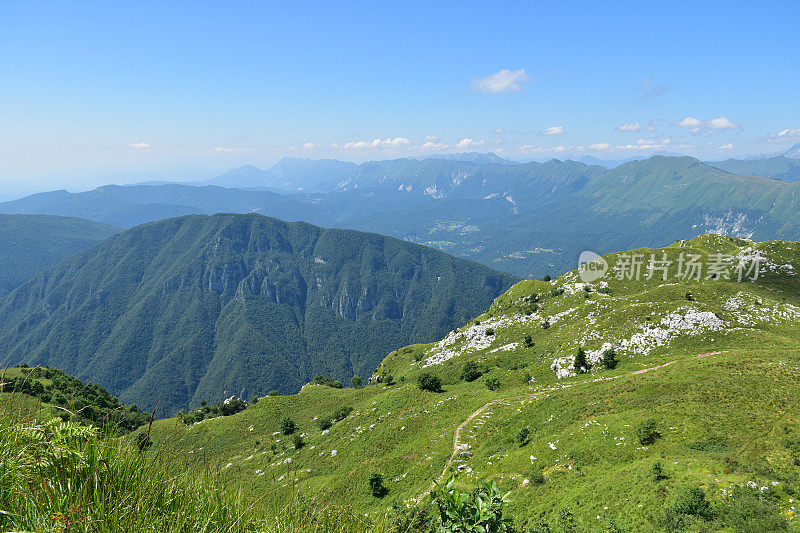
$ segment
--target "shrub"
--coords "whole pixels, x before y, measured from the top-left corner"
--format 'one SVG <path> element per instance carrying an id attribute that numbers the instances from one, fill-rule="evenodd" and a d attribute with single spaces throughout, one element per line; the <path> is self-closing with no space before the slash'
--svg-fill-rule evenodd
<path id="1" fill-rule="evenodd" d="M 694 301 L 694 297 L 692 293 L 691 292 L 687 292 L 685 295 L 685 299 L 688 301 Z"/>
<path id="2" fill-rule="evenodd" d="M 613 369 L 617 366 L 619 361 L 616 357 L 616 352 L 614 348 L 609 348 L 603 352 L 601 361 L 601 365 L 604 369 L 609 370 Z"/>
<path id="3" fill-rule="evenodd" d="M 251 397 L 250 403 L 254 405 L 258 403 L 259 399 L 260 398 L 256 395 L 255 395 Z"/>
<path id="4" fill-rule="evenodd" d="M 503 532 L 512 530 L 511 518 L 504 516 L 507 510 L 509 501 L 508 497 L 510 493 L 501 494 L 495 482 L 481 483 L 477 489 L 470 493 L 464 493 L 454 487 L 454 478 L 450 478 L 444 485 L 437 484 L 435 490 L 431 494 L 439 511 L 442 532 L 463 532 L 467 533 L 478 532 Z"/>
<path id="5" fill-rule="evenodd" d="M 487 388 L 492 391 L 498 390 L 501 386 L 501 381 L 496 377 L 490 376 L 485 379 L 485 384 Z"/>
<path id="6" fill-rule="evenodd" d="M 395 382 L 392 374 L 385 374 L 381 376 L 381 382 L 385 384 L 386 386 L 390 386 L 394 385 Z"/>
<path id="7" fill-rule="evenodd" d="M 534 342 L 531 335 L 527 334 L 524 339 L 524 346 L 529 348 L 534 346 Z"/>
<path id="8" fill-rule="evenodd" d="M 349 406 L 343 406 L 333 413 L 333 421 L 339 421 L 345 419 L 353 410 L 353 408 Z"/>
<path id="9" fill-rule="evenodd" d="M 380 473 L 374 472 L 370 476 L 368 482 L 370 492 L 373 497 L 380 498 L 384 497 L 388 493 L 388 489 L 384 485 L 383 477 Z"/>
<path id="10" fill-rule="evenodd" d="M 541 469 L 535 469 L 530 475 L 530 481 L 532 484 L 539 485 L 544 484 L 545 480 L 544 474 Z"/>
<path id="11" fill-rule="evenodd" d="M 479 378 L 482 374 L 477 364 L 473 361 L 468 361 L 465 365 L 462 371 L 461 378 L 464 381 L 471 382 Z"/>
<path id="12" fill-rule="evenodd" d="M 417 382 L 420 390 L 438 393 L 442 392 L 442 386 L 441 379 L 437 376 L 429 372 L 424 372 L 419 375 Z"/>
<path id="13" fill-rule="evenodd" d="M 547 282 L 551 281 L 551 276 L 549 274 L 542 276 L 541 280 Z"/>
<path id="14" fill-rule="evenodd" d="M 305 443 L 301 434 L 297 433 L 296 432 L 293 436 L 293 445 L 296 450 L 298 450 L 302 448 L 305 444 Z"/>
<path id="15" fill-rule="evenodd" d="M 343 388 L 343 384 L 339 381 L 332 379 L 322 375 L 318 375 L 312 380 L 312 384 L 323 385 L 339 389 Z"/>
<path id="16" fill-rule="evenodd" d="M 660 461 L 655 461 L 650 470 L 650 474 L 653 480 L 657 482 L 669 478 L 664 473 L 662 465 Z"/>
<path id="17" fill-rule="evenodd" d="M 297 429 L 296 425 L 292 418 L 287 416 L 282 419 L 280 423 L 280 430 L 282 434 L 287 436 L 293 434 Z"/>
<path id="18" fill-rule="evenodd" d="M 219 404 L 219 411 L 222 416 L 229 416 L 237 413 L 242 411 L 247 408 L 247 403 L 243 400 L 236 397 L 232 397 L 226 400 L 225 400 Z"/>
<path id="19" fill-rule="evenodd" d="M 666 511 L 667 517 L 679 523 L 684 522 L 686 516 L 697 517 L 706 520 L 713 518 L 714 514 L 711 505 L 706 499 L 705 494 L 701 488 L 697 487 L 687 487 L 680 492 L 671 506 L 667 507 Z"/>
<path id="20" fill-rule="evenodd" d="M 359 388 L 363 386 L 363 381 L 361 377 L 356 375 L 351 380 L 351 385 L 356 388 Z"/>
<path id="21" fill-rule="evenodd" d="M 788 531 L 789 525 L 785 517 L 781 514 L 781 510 L 772 497 L 764 494 L 757 490 L 745 487 L 735 487 L 724 501 L 719 505 L 719 512 L 720 520 L 734 531 L 740 532 L 751 531 L 765 532 Z"/>
<path id="22" fill-rule="evenodd" d="M 522 447 L 528 444 L 530 439 L 530 429 L 527 427 L 522 427 L 517 433 L 515 439 L 517 443 L 521 447 Z"/>
<path id="23" fill-rule="evenodd" d="M 493 328 L 487 328 L 486 331 L 486 335 L 489 336 L 493 336 L 495 333 L 495 329 Z"/>
<path id="24" fill-rule="evenodd" d="M 320 430 L 324 430 L 328 429 L 332 426 L 333 422 L 331 418 L 332 417 L 322 417 L 317 420 L 317 424 Z"/>
<path id="25" fill-rule="evenodd" d="M 635 431 L 637 438 L 642 445 L 649 445 L 654 443 L 662 435 L 658 430 L 657 422 L 653 419 L 648 419 L 637 426 Z"/>
<path id="26" fill-rule="evenodd" d="M 270 390 L 267 395 L 272 397 L 277 396 L 281 395 L 280 394 L 277 390 Z"/>

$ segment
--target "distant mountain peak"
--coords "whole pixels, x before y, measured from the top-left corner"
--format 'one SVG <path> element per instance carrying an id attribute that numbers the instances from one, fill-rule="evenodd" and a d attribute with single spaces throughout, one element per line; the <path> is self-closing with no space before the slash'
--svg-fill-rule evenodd
<path id="1" fill-rule="evenodd" d="M 786 151 L 781 154 L 784 157 L 796 159 L 800 159 L 800 143 L 796 143 L 790 148 Z"/>

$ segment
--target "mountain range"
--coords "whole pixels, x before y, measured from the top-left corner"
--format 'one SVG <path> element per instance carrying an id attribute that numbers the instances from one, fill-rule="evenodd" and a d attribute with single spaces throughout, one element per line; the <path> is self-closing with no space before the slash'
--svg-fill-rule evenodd
<path id="1" fill-rule="evenodd" d="M 318 374 L 347 381 L 356 374 L 367 378 L 387 352 L 406 344 L 433 340 L 479 312 L 517 278 L 427 247 L 384 236 L 348 230 L 325 229 L 299 222 L 289 223 L 260 215 L 221 214 L 212 216 L 192 215 L 145 224 L 118 234 L 94 247 L 74 255 L 29 280 L 0 301 L 0 340 L 3 362 L 53 365 L 108 388 L 125 401 L 150 409 L 157 404 L 162 414 L 235 395 L 294 392 Z"/>
<path id="2" fill-rule="evenodd" d="M 63 191 L 44 193 L 0 204 L 2 213 L 41 213 L 77 216 L 124 227 L 189 213 L 254 212 L 289 220 L 302 220 L 319 225 L 380 233 L 436 248 L 521 277 L 536 277 L 563 272 L 572 267 L 581 251 L 588 249 L 601 253 L 647 245 L 660 245 L 712 231 L 738 237 L 800 239 L 798 183 L 729 172 L 690 157 L 653 156 L 647 159 L 625 162 L 611 169 L 572 161 L 515 163 L 495 157 L 473 158 L 472 162 L 453 159 L 402 159 L 369 162 L 356 166 L 333 161 L 285 160 L 269 173 L 273 178 L 282 171 L 295 192 L 266 190 L 277 181 L 263 181 L 261 190 L 230 189 L 217 186 L 163 185 L 109 186 L 74 194 Z M 714 163 L 719 166 L 751 164 L 749 161 Z M 235 185 L 230 175 L 220 182 Z M 300 181 L 306 171 L 311 178 L 305 182 Z M 770 161 L 762 158 L 758 164 L 767 165 Z"/>

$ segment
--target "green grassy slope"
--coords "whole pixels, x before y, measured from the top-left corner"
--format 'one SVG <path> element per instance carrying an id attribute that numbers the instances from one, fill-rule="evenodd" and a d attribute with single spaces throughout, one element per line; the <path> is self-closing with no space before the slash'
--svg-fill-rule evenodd
<path id="1" fill-rule="evenodd" d="M 800 338 L 800 243 L 776 242 L 754 243 L 708 235 L 657 250 L 636 250 L 643 254 L 697 254 L 711 261 L 717 253 L 744 258 L 757 253 L 764 257 L 759 278 L 752 282 L 733 279 L 686 281 L 654 279 L 617 280 L 623 254 L 606 255 L 613 277 L 585 286 L 573 271 L 553 281 L 522 281 L 494 301 L 488 310 L 438 343 L 413 345 L 388 354 L 375 375 L 382 382 L 359 389 L 335 390 L 321 385 L 305 387 L 298 395 L 263 398 L 239 414 L 187 426 L 173 419 L 157 421 L 152 434 L 157 446 L 180 450 L 199 465 L 218 467 L 224 483 L 248 487 L 254 496 L 298 485 L 307 491 L 325 490 L 331 503 L 350 503 L 363 512 L 381 514 L 392 502 L 409 503 L 425 495 L 433 481 L 455 474 L 459 484 L 471 488 L 478 480 L 493 479 L 511 493 L 517 519 L 543 519 L 554 525 L 564 522 L 568 508 L 582 530 L 599 530 L 612 521 L 625 531 L 660 530 L 665 511 L 687 487 L 700 487 L 713 504 L 723 506 L 733 488 L 755 483 L 760 494 L 768 494 L 785 518 L 793 518 L 800 486 Z M 578 347 L 585 347 L 589 360 L 596 362 L 605 343 L 616 348 L 619 366 L 605 371 L 596 363 L 590 372 L 576 375 L 570 367 Z M 382 500 L 369 495 L 367 480 L 372 471 L 384 474 L 390 492 Z M 425 371 L 442 378 L 444 393 L 419 391 L 415 379 Z M 291 437 L 280 434 L 280 420 L 292 416 L 306 445 L 295 450 Z M 317 423 L 343 406 L 353 407 L 352 413 L 323 432 Z M 638 428 L 651 418 L 660 437 L 643 445 L 639 440 Z M 739 514 L 722 513 L 704 525 L 719 530 Z M 473 362 L 482 375 L 470 383 L 461 378 L 466 363 Z M 530 440 L 521 447 L 515 437 L 524 426 L 530 430 Z M 665 479 L 654 479 L 650 473 L 656 460 L 662 465 Z M 485 378 L 494 378 L 496 390 L 487 389 Z M 385 385 L 389 374 L 396 384 Z"/>
<path id="2" fill-rule="evenodd" d="M 43 270 L 54 265 L 70 255 L 90 247 L 121 230 L 118 228 L 84 219 L 45 215 L 0 215 L 0 297 L 10 292 L 19 285 Z"/>
<path id="3" fill-rule="evenodd" d="M 294 392 L 319 373 L 347 382 L 356 374 L 367 378 L 388 351 L 416 340 L 434 340 L 485 307 L 516 278 L 426 247 L 382 236 L 347 230 L 329 230 L 302 223 L 289 223 L 257 215 L 195 215 L 143 225 L 124 232 L 89 251 L 78 254 L 24 284 L 0 303 L 0 353 L 3 361 L 49 364 L 106 387 L 125 401 L 149 410 L 158 402 L 160 412 L 170 414 L 206 399 L 212 403 L 234 394 L 246 397 L 271 391 Z"/>

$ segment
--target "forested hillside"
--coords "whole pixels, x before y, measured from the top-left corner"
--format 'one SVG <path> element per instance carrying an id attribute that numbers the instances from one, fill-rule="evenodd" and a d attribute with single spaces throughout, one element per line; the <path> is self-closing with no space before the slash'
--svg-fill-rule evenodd
<path id="1" fill-rule="evenodd" d="M 120 231 L 118 228 L 83 219 L 44 215 L 0 215 L 0 297 L 10 292 L 19 285 L 41 271 L 57 263 L 72 254 L 85 249 Z"/>
<path id="2" fill-rule="evenodd" d="M 150 409 L 157 403 L 161 414 L 236 394 L 243 397 L 270 391 L 293 392 L 320 373 L 348 383 L 355 374 L 365 379 L 388 352 L 407 343 L 434 340 L 479 312 L 514 281 L 513 277 L 432 249 L 391 238 L 349 230 L 329 230 L 302 223 L 288 223 L 259 215 L 195 215 L 155 222 L 130 229 L 36 276 L 0 303 L 0 343 L 3 362 L 55 365 L 82 379 L 102 384 L 126 402 Z"/>

